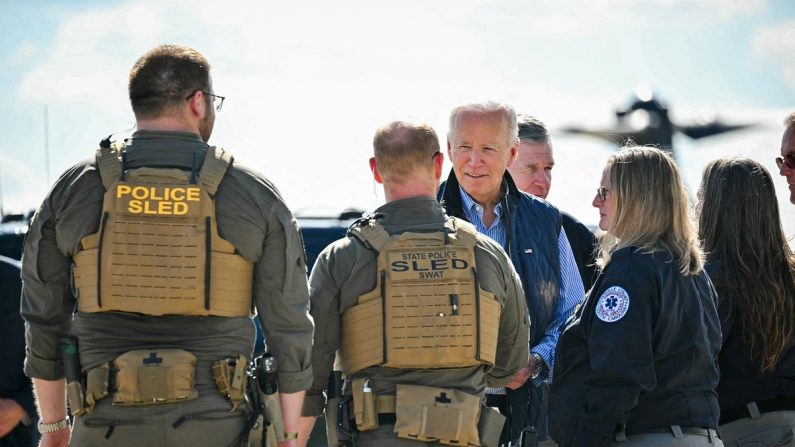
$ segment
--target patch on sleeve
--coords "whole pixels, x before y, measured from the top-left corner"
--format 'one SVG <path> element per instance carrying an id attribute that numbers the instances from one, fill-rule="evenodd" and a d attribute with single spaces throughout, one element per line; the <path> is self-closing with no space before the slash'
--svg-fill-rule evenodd
<path id="1" fill-rule="evenodd" d="M 596 305 L 595 312 L 597 317 L 604 322 L 611 323 L 619 320 L 625 316 L 629 308 L 630 300 L 629 294 L 622 288 L 618 286 L 614 286 L 607 289 L 600 297 Z"/>

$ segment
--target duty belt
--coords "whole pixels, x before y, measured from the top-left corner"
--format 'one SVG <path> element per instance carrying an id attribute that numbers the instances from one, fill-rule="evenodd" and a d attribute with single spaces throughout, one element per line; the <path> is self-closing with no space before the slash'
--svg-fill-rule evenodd
<path id="1" fill-rule="evenodd" d="M 726 410 L 721 411 L 720 425 L 746 418 L 757 419 L 761 414 L 778 411 L 795 411 L 795 398 L 781 397 L 776 398 L 751 402 L 745 405 Z"/>

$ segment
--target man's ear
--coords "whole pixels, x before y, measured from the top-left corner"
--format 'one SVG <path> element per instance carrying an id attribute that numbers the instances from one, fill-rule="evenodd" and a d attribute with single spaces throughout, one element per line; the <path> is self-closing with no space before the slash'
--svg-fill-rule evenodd
<path id="1" fill-rule="evenodd" d="M 437 152 L 434 156 L 434 176 L 437 181 L 441 179 L 442 174 L 442 170 L 444 162 L 444 156 L 441 152 Z"/>
<path id="2" fill-rule="evenodd" d="M 510 148 L 510 157 L 507 164 L 507 167 L 510 167 L 517 158 L 520 144 L 520 140 L 518 137 Z"/>
<path id="3" fill-rule="evenodd" d="M 188 100 L 189 107 L 192 114 L 201 119 L 203 119 L 207 112 L 207 102 L 204 94 L 201 90 L 197 90 Z"/>
<path id="4" fill-rule="evenodd" d="M 382 184 L 383 184 L 383 180 L 379 171 L 378 172 L 377 164 L 374 156 L 369 159 L 369 164 L 374 178 L 377 183 Z"/>

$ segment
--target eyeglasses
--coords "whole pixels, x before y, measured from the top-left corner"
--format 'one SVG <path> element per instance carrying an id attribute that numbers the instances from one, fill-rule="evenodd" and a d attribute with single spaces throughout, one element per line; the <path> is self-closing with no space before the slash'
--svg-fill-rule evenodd
<path id="1" fill-rule="evenodd" d="M 782 169 L 785 164 L 789 169 L 795 169 L 795 155 L 789 154 L 782 157 L 776 157 L 775 159 L 778 169 Z"/>
<path id="2" fill-rule="evenodd" d="M 186 97 L 185 99 L 188 100 L 193 97 L 196 93 L 200 91 L 206 96 L 213 98 L 213 105 L 216 111 L 221 111 L 225 98 L 225 96 L 218 95 L 202 90 L 196 90 Z"/>
<path id="3" fill-rule="evenodd" d="M 610 191 L 606 188 L 601 186 L 597 188 L 597 194 L 600 199 L 602 202 L 606 201 L 607 195 L 607 193 Z"/>

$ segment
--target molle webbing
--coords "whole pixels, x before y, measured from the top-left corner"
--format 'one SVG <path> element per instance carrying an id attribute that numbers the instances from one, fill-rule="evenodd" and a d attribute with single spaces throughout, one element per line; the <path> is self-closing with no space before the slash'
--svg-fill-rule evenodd
<path id="1" fill-rule="evenodd" d="M 343 313 L 342 346 L 343 365 L 347 375 L 371 366 L 412 369 L 464 367 L 494 363 L 501 306 L 492 293 L 479 289 L 475 261 L 476 229 L 459 219 L 448 219 L 444 232 L 428 233 L 405 233 L 392 237 L 374 220 L 352 229 L 350 233 L 378 252 L 376 288 L 358 298 L 357 304 Z"/>
<path id="2" fill-rule="evenodd" d="M 250 315 L 252 307 L 253 264 L 235 253 L 234 247 L 218 235 L 213 196 L 233 158 L 221 149 L 211 148 L 207 151 L 197 184 L 192 184 L 188 175 L 179 169 L 136 168 L 124 174 L 120 159 L 122 147 L 100 148 L 97 154 L 97 164 L 106 189 L 103 205 L 103 218 L 100 230 L 80 241 L 82 248 L 74 258 L 74 277 L 80 312 L 120 311 L 154 315 L 210 315 L 231 317 Z"/>

